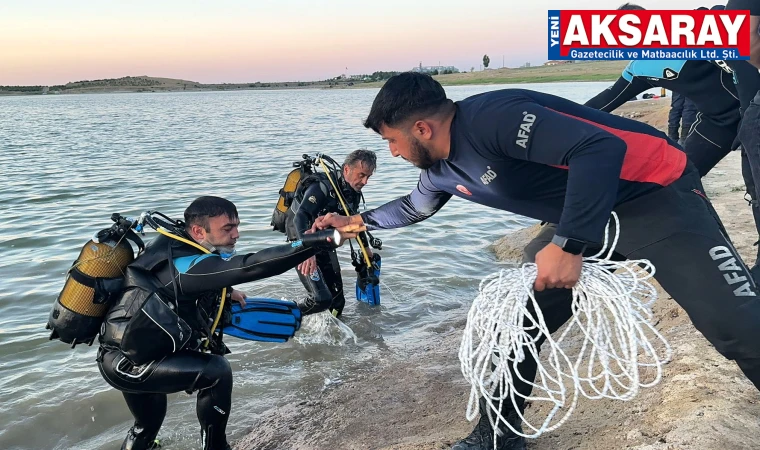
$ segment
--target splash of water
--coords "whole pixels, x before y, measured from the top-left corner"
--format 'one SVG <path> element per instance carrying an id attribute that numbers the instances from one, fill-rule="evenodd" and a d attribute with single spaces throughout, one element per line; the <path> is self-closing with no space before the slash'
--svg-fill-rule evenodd
<path id="1" fill-rule="evenodd" d="M 358 344 L 358 338 L 350 327 L 340 320 L 335 318 L 328 310 L 320 313 L 304 316 L 301 328 L 294 338 L 295 341 L 301 344 L 320 344 L 337 345 L 342 346 L 352 340 L 354 344 Z"/>

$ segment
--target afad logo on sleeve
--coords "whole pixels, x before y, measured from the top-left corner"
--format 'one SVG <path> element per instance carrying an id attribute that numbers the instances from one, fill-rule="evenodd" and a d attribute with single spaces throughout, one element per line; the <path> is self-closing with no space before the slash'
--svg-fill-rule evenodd
<path id="1" fill-rule="evenodd" d="M 697 10 L 550 10 L 548 16 L 548 59 L 553 60 L 663 60 L 671 59 L 688 60 L 749 60 L 750 48 L 749 11 Z"/>

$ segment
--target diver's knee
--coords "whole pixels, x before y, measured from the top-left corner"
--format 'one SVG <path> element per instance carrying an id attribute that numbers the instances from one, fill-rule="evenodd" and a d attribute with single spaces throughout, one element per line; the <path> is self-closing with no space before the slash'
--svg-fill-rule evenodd
<path id="1" fill-rule="evenodd" d="M 205 367 L 199 376 L 194 388 L 198 390 L 206 389 L 221 384 L 225 384 L 232 385 L 232 369 L 227 359 L 219 355 L 212 355 Z"/>

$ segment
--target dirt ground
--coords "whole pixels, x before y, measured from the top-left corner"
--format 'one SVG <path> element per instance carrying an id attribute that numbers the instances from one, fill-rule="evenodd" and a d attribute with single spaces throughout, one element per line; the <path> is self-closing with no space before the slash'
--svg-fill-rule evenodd
<path id="1" fill-rule="evenodd" d="M 445 449 L 469 433 L 474 425 L 464 418 L 469 387 L 461 376 L 457 354 L 466 316 L 452 330 L 442 332 L 438 340 L 421 349 L 414 349 L 359 372 L 341 384 L 305 399 L 294 400 L 264 414 L 246 437 L 235 445 L 238 450 L 269 449 L 369 449 L 422 450 Z M 674 349 L 673 361 L 666 366 L 663 380 L 655 387 L 644 389 L 632 401 L 594 400 L 582 399 L 569 421 L 557 430 L 527 442 L 530 450 L 622 449 L 653 450 L 711 449 L 732 450 L 760 448 L 760 396 L 732 362 L 721 357 L 691 324 L 685 312 L 662 290 L 654 308 L 656 326 Z M 705 178 L 705 187 L 739 251 L 750 265 L 754 263 L 756 248 L 751 212 L 744 199 L 739 153 L 733 152 Z M 666 121 L 669 99 L 630 102 L 616 112 L 663 128 Z M 521 248 L 535 230 L 525 229 L 498 241 L 492 248 L 501 259 L 512 260 L 519 258 Z M 527 416 L 543 411 L 537 407 L 528 409 Z"/>

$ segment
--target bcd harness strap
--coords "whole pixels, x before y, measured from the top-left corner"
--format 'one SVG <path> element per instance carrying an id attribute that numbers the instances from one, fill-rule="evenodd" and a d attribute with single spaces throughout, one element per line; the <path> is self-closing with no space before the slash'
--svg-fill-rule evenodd
<path id="1" fill-rule="evenodd" d="M 157 232 L 166 236 L 194 247 L 202 251 L 207 254 L 211 253 L 208 249 L 194 242 L 176 235 L 159 226 L 155 228 Z M 211 328 L 207 332 L 212 333 L 216 329 L 222 315 L 223 310 L 227 294 L 227 289 L 226 287 L 221 290 L 221 301 L 215 318 Z M 213 336 L 210 333 L 204 345 L 204 349 L 208 349 L 209 343 Z M 175 290 L 175 297 L 176 295 L 176 282 L 173 283 Z"/>

